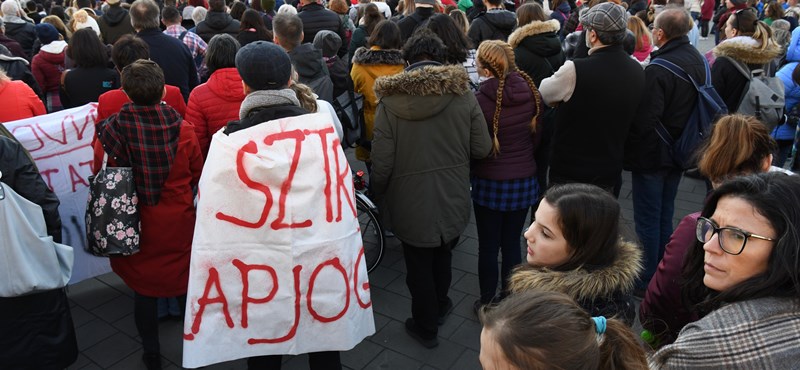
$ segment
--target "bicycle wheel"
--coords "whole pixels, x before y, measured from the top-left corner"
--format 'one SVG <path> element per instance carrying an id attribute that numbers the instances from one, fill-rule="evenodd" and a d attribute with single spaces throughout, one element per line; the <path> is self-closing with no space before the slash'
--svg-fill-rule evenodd
<path id="1" fill-rule="evenodd" d="M 370 272 L 379 265 L 383 257 L 384 247 L 385 246 L 384 233 L 376 215 L 366 202 L 357 196 L 356 196 L 358 216 L 364 250 L 364 255 L 367 271 Z"/>

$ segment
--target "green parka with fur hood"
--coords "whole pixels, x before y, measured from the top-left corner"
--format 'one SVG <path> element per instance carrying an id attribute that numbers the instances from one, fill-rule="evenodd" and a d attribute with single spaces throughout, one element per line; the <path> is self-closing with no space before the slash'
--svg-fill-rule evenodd
<path id="1" fill-rule="evenodd" d="M 636 306 L 633 301 L 632 294 L 634 284 L 642 269 L 642 253 L 639 247 L 633 243 L 620 240 L 617 257 L 609 266 L 582 266 L 573 270 L 565 271 L 559 271 L 546 268 L 533 267 L 525 264 L 515 270 L 509 280 L 509 292 L 514 293 L 533 290 L 564 293 L 570 296 L 592 316 L 617 317 L 632 326 L 635 315 Z"/>
<path id="2" fill-rule="evenodd" d="M 379 101 L 376 113 L 371 157 L 373 163 L 370 177 L 372 189 L 380 204 L 385 206 L 392 222 L 392 230 L 401 241 L 417 247 L 437 247 L 460 236 L 470 219 L 471 200 L 469 176 L 471 159 L 483 159 L 490 153 L 491 143 L 483 114 L 469 86 L 469 77 L 462 65 L 443 66 L 432 62 L 427 65 L 414 64 L 402 73 L 378 78 L 373 86 Z"/>

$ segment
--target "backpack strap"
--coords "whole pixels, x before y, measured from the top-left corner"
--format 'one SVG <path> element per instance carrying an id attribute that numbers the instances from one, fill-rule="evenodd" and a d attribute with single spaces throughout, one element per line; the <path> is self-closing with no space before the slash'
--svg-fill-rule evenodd
<path id="1" fill-rule="evenodd" d="M 747 66 L 743 63 L 739 61 L 729 57 L 725 56 L 721 56 L 716 59 L 724 58 L 722 59 L 727 59 L 731 64 L 735 66 L 738 71 L 748 80 L 752 80 L 752 73 Z"/>
<path id="2" fill-rule="evenodd" d="M 179 36 L 178 38 L 182 43 L 184 39 L 188 32 L 188 30 L 184 30 Z"/>
<path id="3" fill-rule="evenodd" d="M 699 85 L 683 68 L 663 58 L 656 58 L 650 61 L 650 65 L 655 65 L 666 69 L 682 80 L 693 85 L 698 93 L 700 93 L 704 86 L 712 86 L 710 68 L 707 61 L 703 59 L 705 70 L 705 85 L 703 86 Z M 664 125 L 659 121 L 655 128 L 656 132 L 661 138 L 665 142 L 670 146 L 675 145 L 675 139 L 669 133 Z"/>

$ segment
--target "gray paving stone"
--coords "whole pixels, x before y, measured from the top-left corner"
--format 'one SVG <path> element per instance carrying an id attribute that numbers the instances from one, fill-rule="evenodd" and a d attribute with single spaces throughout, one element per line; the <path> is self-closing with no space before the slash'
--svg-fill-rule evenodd
<path id="1" fill-rule="evenodd" d="M 117 333 L 112 336 L 104 340 L 93 346 L 84 352 L 91 360 L 103 368 L 107 368 L 123 359 L 140 348 L 140 344 L 133 340 L 125 334 Z"/>
<path id="2" fill-rule="evenodd" d="M 461 279 L 452 286 L 453 289 L 459 291 L 469 294 L 479 294 L 478 276 L 476 274 L 468 273 L 463 275 Z M 477 269 L 477 260 L 476 262 L 475 269 Z"/>
<path id="3" fill-rule="evenodd" d="M 88 279 L 82 282 L 70 286 L 68 290 L 68 297 L 82 307 L 88 310 L 90 310 L 119 296 L 121 294 L 113 289 L 102 289 L 108 286 L 101 282 L 95 278 L 96 279 Z"/>
<path id="4" fill-rule="evenodd" d="M 466 320 L 455 332 L 451 337 L 452 341 L 466 347 L 476 351 L 480 351 L 480 334 L 482 327 L 479 323 L 472 321 Z"/>
<path id="5" fill-rule="evenodd" d="M 373 309 L 377 312 L 379 312 L 395 320 L 399 320 L 403 321 L 410 316 L 411 299 L 386 290 L 377 289 L 373 289 L 372 293 Z"/>
<path id="6" fill-rule="evenodd" d="M 399 277 L 401 273 L 384 266 L 379 265 L 368 275 L 370 286 L 385 288 L 393 281 Z"/>
<path id="7" fill-rule="evenodd" d="M 456 306 L 453 312 L 457 315 L 470 321 L 477 322 L 477 318 L 473 311 L 473 302 L 479 298 L 474 295 L 466 295 Z"/>
<path id="8" fill-rule="evenodd" d="M 94 315 L 88 311 L 77 305 L 70 308 L 75 328 L 78 328 L 82 326 L 95 319 Z"/>
<path id="9" fill-rule="evenodd" d="M 134 315 L 132 313 L 118 320 L 112 324 L 116 329 L 126 334 L 132 338 L 137 339 L 138 337 L 138 332 L 136 328 L 134 319 Z"/>
<path id="10" fill-rule="evenodd" d="M 475 238 L 464 237 L 455 249 L 472 255 L 478 256 L 478 240 Z"/>
<path id="11" fill-rule="evenodd" d="M 375 359 L 366 366 L 365 369 L 372 370 L 400 370 L 419 369 L 423 363 L 391 350 L 385 349 L 377 355 Z"/>
<path id="12" fill-rule="evenodd" d="M 341 359 L 343 365 L 355 369 L 361 369 L 367 366 L 370 362 L 376 358 L 383 348 L 369 340 L 364 340 L 353 349 L 349 351 L 342 352 Z"/>
<path id="13" fill-rule="evenodd" d="M 112 323 L 128 315 L 133 313 L 133 299 L 125 295 L 120 295 L 115 298 L 103 304 L 92 310 L 94 314 L 108 323 Z"/>
<path id="14" fill-rule="evenodd" d="M 403 296 L 409 298 L 411 297 L 407 285 L 405 281 L 405 276 L 407 275 L 402 275 L 402 277 L 396 279 L 386 286 L 386 290 Z"/>
<path id="15" fill-rule="evenodd" d="M 377 312 L 376 311 L 373 305 L 373 315 L 375 323 L 375 328 L 376 332 L 380 331 L 385 325 L 389 323 L 392 319 Z"/>
<path id="16" fill-rule="evenodd" d="M 453 370 L 481 370 L 482 368 L 479 361 L 479 352 L 468 349 L 464 351 L 456 362 L 451 368 Z"/>
<path id="17" fill-rule="evenodd" d="M 474 222 L 473 223 L 469 223 L 466 228 L 462 234 L 464 236 L 476 239 L 478 238 L 477 229 L 477 228 Z"/>
<path id="18" fill-rule="evenodd" d="M 93 346 L 99 342 L 117 333 L 116 329 L 110 325 L 99 319 L 94 319 L 84 325 L 78 330 L 76 332 L 79 350 L 83 352 L 85 350 Z"/>
<path id="19" fill-rule="evenodd" d="M 452 252 L 452 268 L 461 270 L 467 272 L 472 272 L 476 271 L 477 267 L 478 260 L 476 255 L 469 254 L 456 250 Z"/>
<path id="20" fill-rule="evenodd" d="M 445 338 L 439 337 L 439 346 L 432 349 L 425 348 L 414 339 L 407 334 L 403 322 L 395 321 L 391 322 L 373 337 L 373 341 L 386 347 L 391 348 L 409 357 L 441 369 L 449 368 L 453 364 L 464 349 L 464 347 L 453 342 Z"/>
<path id="21" fill-rule="evenodd" d="M 183 327 L 183 323 L 174 321 L 165 321 L 159 324 L 159 337 L 161 348 L 161 353 L 163 357 L 174 363 L 178 364 L 182 363 Z"/>
<path id="22" fill-rule="evenodd" d="M 90 359 L 81 353 L 80 352 L 75 362 L 71 365 L 67 367 L 67 370 L 75 370 L 87 366 L 92 363 Z"/>
<path id="23" fill-rule="evenodd" d="M 126 357 L 120 361 L 109 368 L 109 370 L 147 370 L 142 359 L 143 350 L 139 349 Z M 174 366 L 173 364 L 162 358 L 162 366 L 166 367 L 165 365 L 169 364 L 170 366 Z"/>
<path id="24" fill-rule="evenodd" d="M 121 293 L 133 298 L 133 290 L 130 289 L 118 275 L 114 274 L 106 274 L 98 277 L 98 279 L 102 282 L 108 285 Z"/>

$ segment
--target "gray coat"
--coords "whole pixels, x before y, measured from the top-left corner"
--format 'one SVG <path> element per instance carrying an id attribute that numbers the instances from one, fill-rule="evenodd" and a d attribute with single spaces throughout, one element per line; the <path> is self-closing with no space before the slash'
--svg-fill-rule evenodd
<path id="1" fill-rule="evenodd" d="M 800 301 L 795 298 L 767 297 L 728 304 L 712 312 L 699 321 L 685 326 L 674 343 L 659 350 L 651 359 L 651 369 L 797 369 L 800 356 L 800 341 L 797 337 L 800 330 Z"/>
<path id="2" fill-rule="evenodd" d="M 411 67 L 403 73 L 377 78 L 374 87 L 379 99 L 376 114 L 371 158 L 373 163 L 370 177 L 372 189 L 379 202 L 384 204 L 392 222 L 393 232 L 402 242 L 419 247 L 437 247 L 460 236 L 469 221 L 471 205 L 469 176 L 471 159 L 484 159 L 491 151 L 491 142 L 483 114 L 469 87 L 469 77 L 461 65 L 446 66 L 429 65 L 417 68 Z"/>

